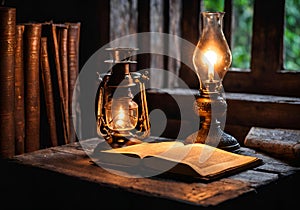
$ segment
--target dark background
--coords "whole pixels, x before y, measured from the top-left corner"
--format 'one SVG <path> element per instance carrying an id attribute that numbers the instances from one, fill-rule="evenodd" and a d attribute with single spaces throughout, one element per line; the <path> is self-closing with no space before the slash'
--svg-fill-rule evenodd
<path id="1" fill-rule="evenodd" d="M 42 22 L 53 21 L 54 23 L 73 22 L 81 22 L 80 47 L 80 69 L 92 54 L 103 45 L 109 41 L 108 33 L 101 33 L 102 28 L 108 29 L 109 19 L 108 15 L 109 1 L 86 1 L 58 0 L 47 1 L 35 0 L 7 0 L 4 5 L 10 7 L 16 8 L 17 23 L 34 22 Z"/>

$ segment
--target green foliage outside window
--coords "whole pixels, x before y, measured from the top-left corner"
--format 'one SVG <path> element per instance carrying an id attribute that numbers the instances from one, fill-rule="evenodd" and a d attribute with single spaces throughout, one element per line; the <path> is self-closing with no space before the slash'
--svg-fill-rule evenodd
<path id="1" fill-rule="evenodd" d="M 231 46 L 233 59 L 232 62 L 232 67 L 240 68 L 245 69 L 250 69 L 251 51 L 252 29 L 253 12 L 254 0 L 233 0 L 233 4 L 232 35 L 232 42 Z"/>
<path id="2" fill-rule="evenodd" d="M 224 9 L 224 0 L 204 0 L 203 3 L 204 7 L 206 11 L 216 12 L 217 11 L 223 11 Z"/>
<path id="3" fill-rule="evenodd" d="M 293 70 L 300 71 L 300 29 L 299 25 L 300 19 L 300 0 L 286 0 L 285 4 L 286 8 L 285 26 L 284 37 L 284 47 L 285 51 L 284 68 L 287 70 Z"/>
<path id="4" fill-rule="evenodd" d="M 232 62 L 232 67 L 245 69 L 250 68 L 251 52 L 252 26 L 254 0 L 233 0 L 232 34 L 231 47 L 233 59 Z M 285 20 L 284 43 L 284 69 L 289 70 L 300 71 L 300 27 L 296 24 L 300 22 L 300 0 L 286 0 L 285 5 Z M 203 2 L 204 10 L 211 11 L 224 11 L 224 0 L 204 0 Z"/>
<path id="5" fill-rule="evenodd" d="M 251 46 L 252 32 L 253 5 L 254 0 L 233 0 L 233 14 L 232 21 L 233 19 L 232 32 L 231 48 L 232 54 L 232 67 L 246 69 L 250 67 Z M 214 11 L 224 11 L 224 0 L 204 0 L 204 4 L 205 10 Z"/>

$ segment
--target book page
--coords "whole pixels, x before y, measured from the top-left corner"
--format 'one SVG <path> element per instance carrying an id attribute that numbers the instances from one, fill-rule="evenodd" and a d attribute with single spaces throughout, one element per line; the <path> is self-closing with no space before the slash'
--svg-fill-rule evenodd
<path id="1" fill-rule="evenodd" d="M 197 144 L 192 147 L 189 154 L 182 162 L 189 164 L 192 167 L 200 174 L 203 176 L 206 176 L 215 174 L 220 173 L 225 170 L 231 170 L 232 168 L 236 168 L 248 164 L 257 160 L 258 158 L 255 157 L 242 155 L 230 152 L 205 145 L 199 145 Z"/>
<path id="2" fill-rule="evenodd" d="M 163 153 L 155 155 L 157 157 L 163 158 L 171 161 L 178 162 L 189 165 L 191 167 L 199 174 L 202 176 L 213 176 L 219 173 L 223 173 L 228 170 L 232 170 L 235 168 L 241 167 L 256 161 L 258 158 L 250 156 L 241 155 L 216 148 L 208 145 L 202 144 L 190 144 L 180 147 L 172 147 L 167 151 Z"/>
<path id="3" fill-rule="evenodd" d="M 129 146 L 125 147 L 119 148 L 103 151 L 102 152 L 114 153 L 125 154 L 133 154 L 137 155 L 141 158 L 143 158 L 147 156 L 155 156 L 170 150 L 173 148 L 177 147 L 181 147 L 185 145 L 181 142 L 175 141 L 171 141 L 169 142 L 147 143 L 147 142 L 139 144 Z"/>
<path id="4" fill-rule="evenodd" d="M 241 155 L 223 150 L 207 145 L 198 143 L 185 145 L 181 142 L 172 141 L 174 142 L 145 143 L 114 149 L 104 151 L 102 152 L 111 154 L 115 153 L 119 155 L 123 154 L 132 155 L 132 154 L 137 155 L 144 159 L 144 163 L 150 168 L 163 171 L 171 169 L 178 166 L 176 173 L 188 174 L 195 175 L 195 171 L 201 177 L 212 177 L 220 174 L 224 174 L 228 171 L 232 171 L 237 168 L 244 168 L 244 166 L 251 164 L 260 159 L 256 157 Z M 182 167 L 187 164 L 190 167 Z"/>

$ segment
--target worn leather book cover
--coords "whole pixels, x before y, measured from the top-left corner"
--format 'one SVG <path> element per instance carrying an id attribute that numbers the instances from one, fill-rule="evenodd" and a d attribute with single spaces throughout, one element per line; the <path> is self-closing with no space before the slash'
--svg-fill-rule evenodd
<path id="1" fill-rule="evenodd" d="M 55 24 L 52 22 L 45 22 L 42 26 L 42 37 L 47 37 L 47 42 L 48 58 L 51 78 L 54 103 L 55 114 L 56 126 L 58 145 L 65 144 L 67 138 L 67 133 L 65 121 L 65 111 L 63 90 L 62 81 L 61 67 L 61 63 L 59 55 L 59 45 L 57 35 L 57 30 Z"/>
<path id="2" fill-rule="evenodd" d="M 65 143 L 69 143 L 69 134 L 70 130 L 69 121 L 69 94 L 68 85 L 69 87 L 68 80 L 68 51 L 68 25 L 64 24 L 55 24 L 56 28 L 58 44 L 59 57 L 60 61 L 60 69 L 62 84 L 63 99 L 65 124 L 66 134 L 67 138 L 65 142 Z"/>
<path id="3" fill-rule="evenodd" d="M 42 30 L 41 24 L 37 23 L 25 23 L 24 34 L 24 70 L 25 92 L 25 152 L 32 152 L 40 149 L 40 81 L 39 76 L 40 64 L 39 60 L 40 56 L 40 50 L 41 28 Z"/>
<path id="4" fill-rule="evenodd" d="M 69 88 L 69 108 L 70 136 L 70 142 L 73 142 L 77 140 L 76 138 L 75 127 L 75 125 L 80 136 L 81 122 L 81 113 L 79 104 L 76 102 L 80 92 L 79 80 L 78 83 L 75 90 L 75 86 L 76 82 L 79 72 L 79 56 L 80 34 L 81 24 L 80 22 L 74 23 L 67 22 L 66 25 L 68 25 L 68 64 L 69 72 L 68 76 Z M 74 104 L 72 104 L 73 99 L 74 97 Z M 73 105 L 74 109 L 71 109 Z"/>
<path id="5" fill-rule="evenodd" d="M 52 38 L 53 49 L 55 64 L 56 74 L 57 78 L 59 95 L 60 101 L 60 107 L 63 130 L 64 139 L 63 137 L 63 143 L 66 144 L 68 143 L 68 132 L 66 120 L 66 116 L 65 103 L 63 89 L 63 83 L 61 69 L 61 62 L 59 52 L 59 46 L 57 34 L 57 26 L 54 24 L 51 25 L 52 33 Z"/>
<path id="6" fill-rule="evenodd" d="M 7 158 L 12 157 L 15 153 L 15 132 L 14 105 L 15 93 L 14 89 L 15 83 L 15 68 L 14 70 L 15 62 L 15 45 L 16 23 L 16 9 L 7 7 L 0 7 L 0 91 L 0 145 L 0 158 Z"/>
<path id="7" fill-rule="evenodd" d="M 16 27 L 16 37 L 15 60 L 15 116 L 14 114 L 15 120 L 15 151 L 16 155 L 23 154 L 25 149 L 25 115 L 24 92 L 24 72 L 23 49 L 23 41 L 24 25 L 18 24 Z"/>
<path id="8" fill-rule="evenodd" d="M 50 140 L 51 145 L 49 146 L 57 146 L 58 144 L 57 134 L 56 127 L 55 108 L 54 106 L 55 102 L 54 100 L 52 83 L 50 66 L 49 63 L 48 52 L 47 41 L 47 37 L 42 37 L 41 40 L 41 58 L 40 56 L 41 62 L 41 72 L 42 76 L 43 90 L 45 102 L 45 106 L 48 124 L 49 128 Z"/>
<path id="9" fill-rule="evenodd" d="M 245 146 L 261 151 L 265 152 L 272 156 L 285 160 L 293 164 L 300 165 L 300 130 L 287 129 L 277 128 L 274 129 L 270 128 L 252 127 L 245 138 L 244 143 Z"/>

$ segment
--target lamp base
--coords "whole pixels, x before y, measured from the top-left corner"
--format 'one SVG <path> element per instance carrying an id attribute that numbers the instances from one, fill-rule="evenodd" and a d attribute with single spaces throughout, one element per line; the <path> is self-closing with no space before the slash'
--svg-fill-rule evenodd
<path id="1" fill-rule="evenodd" d="M 222 134 L 220 142 L 218 146 L 218 148 L 229 151 L 234 151 L 240 148 L 240 145 L 236 139 L 232 136 L 228 134 L 223 131 Z"/>
<path id="2" fill-rule="evenodd" d="M 210 91 L 200 89 L 198 94 L 195 97 L 196 99 L 194 103 L 194 110 L 196 114 L 200 117 L 201 125 L 200 129 L 190 135 L 186 138 L 185 143 L 189 144 L 192 143 L 200 143 L 205 144 L 229 151 L 233 151 L 239 149 L 240 145 L 236 139 L 232 136 L 224 132 L 221 128 L 220 124 L 220 119 L 224 121 L 224 115 L 227 109 L 227 104 L 225 100 L 219 92 L 208 92 Z"/>
<path id="3" fill-rule="evenodd" d="M 193 133 L 186 138 L 185 141 L 186 144 L 199 143 L 206 144 L 228 151 L 234 151 L 240 148 L 240 145 L 236 139 L 232 136 L 226 133 L 221 129 L 219 125 L 216 125 L 212 126 L 205 126 L 199 130 Z"/>

